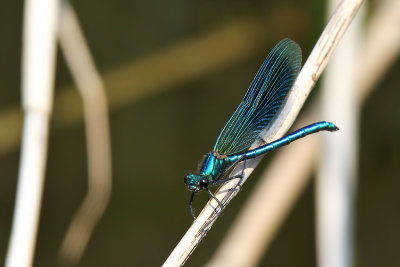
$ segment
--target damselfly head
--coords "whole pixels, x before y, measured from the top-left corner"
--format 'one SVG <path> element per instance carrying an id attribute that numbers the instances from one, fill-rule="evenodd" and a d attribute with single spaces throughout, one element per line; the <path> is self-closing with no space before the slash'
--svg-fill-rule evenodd
<path id="1" fill-rule="evenodd" d="M 196 193 L 208 187 L 209 183 L 209 179 L 205 176 L 193 174 L 188 174 L 184 176 L 184 183 L 187 185 L 189 190 Z"/>

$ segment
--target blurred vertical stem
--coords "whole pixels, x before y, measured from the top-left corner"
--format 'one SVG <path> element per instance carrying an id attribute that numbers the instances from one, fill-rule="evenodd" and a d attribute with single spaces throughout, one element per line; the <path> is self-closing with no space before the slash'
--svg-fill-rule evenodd
<path id="1" fill-rule="evenodd" d="M 15 207 L 10 240 L 5 265 L 9 267 L 23 267 L 32 265 L 40 212 L 47 153 L 49 119 L 52 108 L 53 88 L 55 71 L 56 45 L 56 34 L 58 18 L 59 1 L 47 0 L 26 0 L 24 8 L 22 68 L 22 90 L 23 106 L 25 114 L 24 121 L 20 164 Z"/>
<path id="2" fill-rule="evenodd" d="M 357 154 L 358 149 L 359 101 L 357 97 L 357 89 L 356 72 L 359 62 L 357 57 L 360 50 L 361 36 L 361 16 L 358 16 L 354 21 L 336 50 L 326 71 L 323 82 L 324 89 L 322 93 L 322 116 L 326 119 L 335 122 L 341 129 L 339 134 L 327 137 L 323 136 L 322 150 L 318 170 L 318 174 L 316 182 L 317 236 L 317 250 L 318 266 L 325 267 L 349 267 L 354 265 L 354 205 L 356 190 L 356 180 L 358 159 Z M 330 0 L 328 7 L 330 14 L 339 1 L 338 0 Z"/>
<path id="3" fill-rule="evenodd" d="M 279 138 L 287 131 L 294 121 L 312 88 L 315 84 L 327 63 L 334 49 L 358 10 L 363 0 L 344 0 L 338 7 L 328 23 L 300 73 L 291 91 L 285 106 L 272 125 L 267 131 L 262 133 L 265 141 L 266 142 Z M 214 213 L 214 207 L 218 206 L 216 200 L 210 200 L 167 259 L 163 266 L 180 266 L 185 263 L 199 243 L 211 228 L 218 216 Z M 237 181 L 233 180 L 224 184 L 217 190 L 216 195 L 225 207 L 226 207 L 236 194 Z M 246 168 L 244 172 L 244 178 L 239 182 L 243 184 L 261 159 L 260 157 L 255 159 L 246 161 Z M 233 171 L 232 176 L 241 172 L 240 166 Z M 258 141 L 254 146 L 261 145 Z"/>
<path id="4" fill-rule="evenodd" d="M 104 85 L 92 59 L 79 24 L 79 22 L 74 10 L 68 1 L 63 1 L 61 8 L 60 15 L 59 32 L 60 44 L 70 70 L 82 97 L 84 110 L 84 118 L 86 130 L 86 137 L 88 156 L 88 193 L 82 205 L 75 215 L 71 223 L 61 247 L 60 252 L 60 256 L 62 260 L 70 264 L 77 264 L 80 260 L 84 252 L 94 228 L 102 216 L 109 202 L 112 184 L 111 157 L 111 153 L 110 134 L 108 116 L 108 108 Z"/>

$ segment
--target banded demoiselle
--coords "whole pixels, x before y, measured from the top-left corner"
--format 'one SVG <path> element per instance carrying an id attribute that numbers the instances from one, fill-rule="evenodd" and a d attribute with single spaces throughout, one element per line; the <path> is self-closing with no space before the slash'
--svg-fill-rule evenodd
<path id="1" fill-rule="evenodd" d="M 229 174 L 238 163 L 248 159 L 258 157 L 298 139 L 320 131 L 335 131 L 339 129 L 333 123 L 324 121 L 311 124 L 275 141 L 263 145 L 254 149 L 248 150 L 253 143 L 260 137 L 260 132 L 270 126 L 285 103 L 289 92 L 300 70 L 301 64 L 301 50 L 298 44 L 289 39 L 283 39 L 273 49 L 266 58 L 251 84 L 242 101 L 221 132 L 213 149 L 205 155 L 197 174 L 188 174 L 184 176 L 184 181 L 188 188 L 192 192 L 189 203 L 191 214 L 195 218 L 192 203 L 195 194 L 205 189 L 209 196 L 217 200 L 222 212 L 223 206 L 211 191 L 210 187 L 219 185 L 233 179 L 241 179 L 242 175 L 229 177 Z"/>

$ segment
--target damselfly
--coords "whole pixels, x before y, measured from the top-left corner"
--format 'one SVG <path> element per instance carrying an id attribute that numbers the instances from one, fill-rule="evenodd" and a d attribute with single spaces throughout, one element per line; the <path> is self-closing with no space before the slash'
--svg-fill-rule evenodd
<path id="1" fill-rule="evenodd" d="M 242 175 L 230 177 L 228 175 L 238 163 L 267 153 L 275 149 L 288 144 L 307 135 L 322 131 L 335 131 L 339 129 L 332 123 L 324 121 L 312 124 L 298 130 L 282 138 L 254 149 L 248 150 L 253 143 L 259 138 L 262 131 L 270 126 L 285 103 L 289 92 L 299 72 L 301 65 L 301 50 L 298 44 L 289 39 L 284 39 L 276 45 L 266 58 L 251 84 L 242 101 L 220 134 L 214 147 L 210 152 L 206 154 L 200 166 L 198 174 L 187 174 L 184 178 L 184 182 L 192 193 L 190 199 L 189 205 L 192 216 L 196 218 L 191 204 L 195 194 L 202 190 L 206 190 L 210 196 L 217 201 L 222 211 L 223 205 L 211 191 L 210 187 L 219 185 L 233 179 L 241 179 Z"/>

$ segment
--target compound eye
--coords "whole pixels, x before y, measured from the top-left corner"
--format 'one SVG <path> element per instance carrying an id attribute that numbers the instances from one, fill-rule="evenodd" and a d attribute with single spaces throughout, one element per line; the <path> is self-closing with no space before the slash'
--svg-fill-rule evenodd
<path id="1" fill-rule="evenodd" d="M 189 184 L 191 179 L 190 179 L 189 175 L 185 175 L 184 178 L 184 182 L 187 186 Z"/>
<path id="2" fill-rule="evenodd" d="M 202 178 L 200 181 L 200 187 L 205 188 L 207 188 L 209 184 L 209 180 L 206 178 Z"/>

